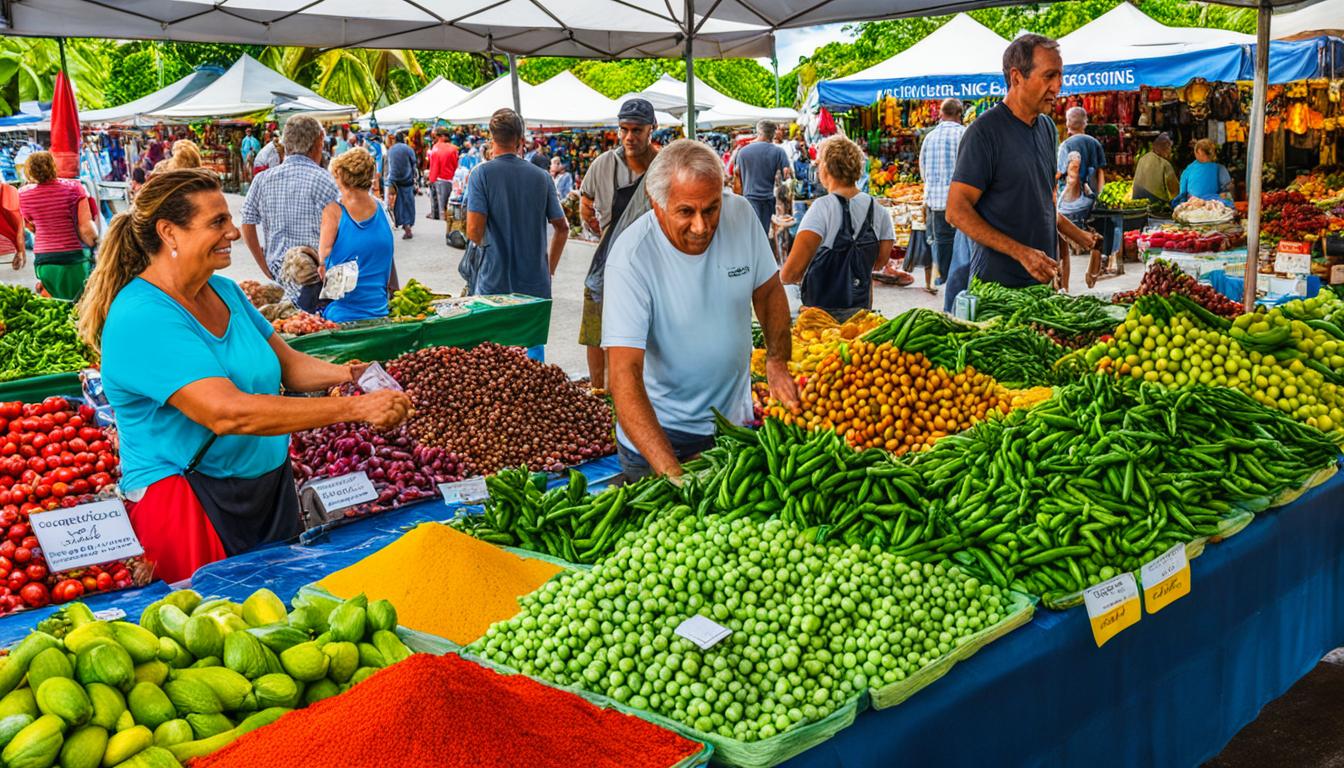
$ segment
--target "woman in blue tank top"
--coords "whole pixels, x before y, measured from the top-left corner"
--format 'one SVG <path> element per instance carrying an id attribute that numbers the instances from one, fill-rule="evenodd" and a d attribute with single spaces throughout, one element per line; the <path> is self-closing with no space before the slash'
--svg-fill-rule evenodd
<path id="1" fill-rule="evenodd" d="M 322 314 L 329 320 L 340 323 L 387 316 L 393 260 L 394 238 L 386 212 L 369 191 L 376 172 L 375 159 L 365 150 L 355 147 L 332 160 L 331 171 L 341 191 L 341 200 L 326 206 L 322 214 L 319 248 L 323 274 L 340 264 L 354 261 L 358 266 L 358 279 L 356 287 L 326 307 Z"/>

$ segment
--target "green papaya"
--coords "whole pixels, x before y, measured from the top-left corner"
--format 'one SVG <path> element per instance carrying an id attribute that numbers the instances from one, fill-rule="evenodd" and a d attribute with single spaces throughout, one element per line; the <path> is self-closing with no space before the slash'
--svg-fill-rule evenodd
<path id="1" fill-rule="evenodd" d="M 137 625 L 123 621 L 115 621 L 110 625 L 116 641 L 127 651 L 136 665 L 157 659 L 159 648 L 159 641 L 157 637 L 147 630 Z"/>
<path id="2" fill-rule="evenodd" d="M 130 656 L 124 648 L 114 642 L 96 643 L 78 654 L 75 667 L 77 680 L 84 684 L 97 682 L 106 684 L 124 691 L 129 689 L 134 679 L 134 665 Z"/>
<path id="3" fill-rule="evenodd" d="M 61 648 L 63 642 L 44 632 L 33 631 L 17 644 L 13 648 L 0 666 L 0 694 L 7 694 L 16 688 L 25 676 L 32 661 L 42 651 L 52 648 Z"/>
<path id="4" fill-rule="evenodd" d="M 366 612 L 369 632 L 382 630 L 387 631 L 394 631 L 398 622 L 396 609 L 389 600 L 381 599 L 369 602 Z"/>
<path id="5" fill-rule="evenodd" d="M 138 753 L 128 760 L 118 764 L 113 768 L 183 768 L 181 764 L 169 749 L 155 745 L 147 748 Z"/>
<path id="6" fill-rule="evenodd" d="M 163 688 L 179 714 L 193 713 L 198 714 L 217 714 L 222 712 L 223 708 L 218 698 L 211 688 L 203 682 L 187 679 L 181 680 L 170 680 Z"/>
<path id="7" fill-rule="evenodd" d="M 240 610 L 234 602 L 228 599 L 216 598 L 217 599 L 206 600 L 201 603 L 189 613 L 191 617 L 209 614 L 231 614 L 238 615 Z"/>
<path id="8" fill-rule="evenodd" d="M 66 653 L 62 650 L 54 648 L 49 648 L 36 655 L 31 662 L 28 673 L 28 686 L 36 691 L 45 680 L 56 677 L 74 679 L 74 669 Z"/>
<path id="9" fill-rule="evenodd" d="M 349 685 L 354 685 L 359 683 L 371 676 L 378 671 L 378 668 L 366 666 L 360 666 L 351 679 Z"/>
<path id="10" fill-rule="evenodd" d="M 245 600 L 242 607 L 242 617 L 247 624 L 253 627 L 260 627 L 285 621 L 287 615 L 284 603 L 275 593 L 268 589 L 263 588 L 256 591 Z"/>
<path id="11" fill-rule="evenodd" d="M 218 667 L 222 665 L 222 661 L 221 657 L 212 656 L 198 659 L 188 666 L 187 669 L 198 668 L 203 668 Z"/>
<path id="12" fill-rule="evenodd" d="M 36 720 L 33 716 L 25 713 L 21 713 L 0 718 L 0 750 L 6 745 L 21 731 Z"/>
<path id="13" fill-rule="evenodd" d="M 135 685 L 127 696 L 128 707 L 136 722 L 153 730 L 163 723 L 176 718 L 177 714 L 174 704 L 159 686 L 148 682 L 142 682 Z"/>
<path id="14" fill-rule="evenodd" d="M 17 733 L 0 753 L 0 759 L 7 768 L 47 768 L 55 763 L 61 748 L 65 723 L 59 716 L 47 714 L 40 717 Z"/>
<path id="15" fill-rule="evenodd" d="M 94 725 L 88 725 L 75 731 L 65 738 L 59 754 L 60 768 L 98 768 L 104 755 L 109 738 L 108 730 Z"/>
<path id="16" fill-rule="evenodd" d="M 37 690 L 36 699 L 39 710 L 45 715 L 57 715 L 69 726 L 78 727 L 87 723 L 92 714 L 92 704 L 84 688 L 70 678 L 58 677 L 45 680 Z"/>
<path id="17" fill-rule="evenodd" d="M 212 615 L 197 615 L 191 617 L 186 623 L 184 631 L 186 649 L 196 658 L 215 657 L 223 657 L 223 633 L 219 624 Z"/>
<path id="18" fill-rule="evenodd" d="M 179 761 L 186 762 L 212 754 L 231 744 L 237 737 L 235 730 L 228 730 L 209 737 L 172 745 L 167 748 L 174 758 Z"/>
<path id="19" fill-rule="evenodd" d="M 201 595 L 193 590 L 187 589 L 185 590 L 177 590 L 163 598 L 162 602 L 177 608 L 189 616 L 202 601 Z"/>
<path id="20" fill-rule="evenodd" d="M 193 740 L 195 737 L 188 721 L 184 719 L 173 719 L 160 724 L 154 731 L 154 745 L 164 747 Z"/>
<path id="21" fill-rule="evenodd" d="M 35 699 L 35 692 L 29 687 L 25 687 L 10 692 L 0 699 L 0 719 L 15 714 L 28 714 L 35 720 L 41 713 L 37 707 Z"/>
<path id="22" fill-rule="evenodd" d="M 366 622 L 366 609 L 352 600 L 344 603 L 332 612 L 328 619 L 332 640 L 340 642 L 358 642 L 364 639 Z"/>
<path id="23" fill-rule="evenodd" d="M 321 700 L 337 695 L 341 692 L 338 685 L 330 679 L 324 678 L 308 685 L 304 693 L 303 700 L 306 705 L 311 705 Z"/>
<path id="24" fill-rule="evenodd" d="M 331 642 L 321 650 L 330 658 L 328 676 L 337 683 L 347 683 L 359 665 L 359 652 L 357 646 L 351 642 Z"/>
<path id="25" fill-rule="evenodd" d="M 125 697 L 119 690 L 102 683 L 92 683 L 84 687 L 92 705 L 92 714 L 89 723 L 111 731 L 115 730 L 119 718 L 127 711 Z"/>
<path id="26" fill-rule="evenodd" d="M 83 625 L 68 632 L 64 640 L 64 649 L 76 655 L 95 644 L 106 641 L 116 642 L 116 636 L 109 623 L 104 621 L 95 621 Z"/>
<path id="27" fill-rule="evenodd" d="M 302 630 L 285 624 L 272 624 L 262 627 L 248 629 L 249 633 L 255 636 L 267 647 L 278 654 L 295 645 L 309 641 L 311 636 Z"/>
<path id="28" fill-rule="evenodd" d="M 372 638 L 374 646 L 381 652 L 388 666 L 394 664 L 410 656 L 411 652 L 402 642 L 396 634 L 390 631 L 380 630 L 373 633 Z"/>
<path id="29" fill-rule="evenodd" d="M 203 739 L 232 730 L 235 724 L 226 716 L 222 714 L 189 714 L 185 717 L 197 739 Z"/>
<path id="30" fill-rule="evenodd" d="M 248 693 L 237 708 L 235 713 L 249 713 L 256 712 L 260 707 L 254 690 Z"/>
<path id="31" fill-rule="evenodd" d="M 166 634 L 161 621 L 159 611 L 163 603 L 159 600 L 145 607 L 140 616 L 139 622 L 140 626 L 158 637 L 162 637 Z"/>
<path id="32" fill-rule="evenodd" d="M 224 711 L 233 711 L 238 708 L 246 695 L 252 692 L 252 683 L 245 677 L 237 672 L 221 666 L 222 667 L 192 668 L 176 671 L 172 678 L 177 681 L 189 680 L 199 682 L 208 686 L 214 693 L 221 703 Z"/>
<path id="33" fill-rule="evenodd" d="M 318 634 L 328 631 L 327 614 L 323 614 L 314 606 L 300 606 L 290 613 L 288 617 L 288 623 L 292 626 L 305 631 Z"/>
<path id="34" fill-rule="evenodd" d="M 185 635 L 186 625 L 190 618 L 181 608 L 173 604 L 164 604 L 159 609 L 159 620 L 164 631 L 161 637 L 169 637 L 185 648 Z"/>
<path id="35" fill-rule="evenodd" d="M 357 644 L 360 666 L 381 668 L 386 666 L 387 663 L 382 654 L 377 648 L 370 643 L 362 642 Z"/>
<path id="36" fill-rule="evenodd" d="M 330 660 L 314 640 L 299 644 L 287 649 L 280 654 L 280 661 L 285 670 L 289 675 L 297 680 L 308 682 L 320 680 L 327 675 Z"/>
<path id="37" fill-rule="evenodd" d="M 223 659 L 225 667 L 238 673 L 249 679 L 259 677 L 267 672 L 267 660 L 264 653 L 265 648 L 255 636 L 247 632 L 233 632 L 225 638 Z"/>
<path id="38" fill-rule="evenodd" d="M 113 730 L 114 733 L 119 733 L 137 727 L 132 715 L 129 710 L 124 710 L 118 718 Z"/>
<path id="39" fill-rule="evenodd" d="M 134 683 L 147 682 L 161 686 L 166 680 L 169 673 L 169 666 L 164 662 L 156 659 L 137 665 L 134 669 Z"/>
<path id="40" fill-rule="evenodd" d="M 93 622 L 97 620 L 91 609 L 85 604 L 81 602 L 68 603 L 62 610 L 66 617 L 72 628 L 76 628 L 85 624 Z"/>
<path id="41" fill-rule="evenodd" d="M 285 674 L 266 674 L 253 681 L 254 690 L 259 708 L 264 709 L 277 706 L 291 708 L 297 707 L 303 691 L 293 678 Z"/>
<path id="42" fill-rule="evenodd" d="M 265 674 L 283 673 L 283 667 L 280 662 L 277 653 L 263 644 L 262 649 L 265 660 Z"/>
<path id="43" fill-rule="evenodd" d="M 153 745 L 153 734 L 150 729 L 142 725 L 137 725 L 114 734 L 109 739 L 103 757 L 101 765 L 105 768 L 111 768 L 129 759 Z"/>

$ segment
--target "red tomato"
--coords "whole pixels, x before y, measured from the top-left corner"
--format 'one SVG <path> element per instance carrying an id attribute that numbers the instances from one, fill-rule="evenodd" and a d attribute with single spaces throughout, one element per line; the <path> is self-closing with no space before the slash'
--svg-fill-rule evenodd
<path id="1" fill-rule="evenodd" d="M 31 581 L 42 581 L 48 574 L 48 570 L 46 566 L 40 563 L 35 562 L 28 565 L 25 571 Z"/>
<path id="2" fill-rule="evenodd" d="M 78 455 L 88 450 L 87 442 L 82 438 L 77 436 L 67 441 L 67 446 L 69 450 Z"/>
<path id="3" fill-rule="evenodd" d="M 106 591 L 112 588 L 114 581 L 113 576 L 110 574 L 105 572 L 97 575 L 96 580 L 97 587 L 101 591 Z"/>
<path id="4" fill-rule="evenodd" d="M 74 439 L 78 436 L 78 428 L 68 425 L 61 427 L 62 436 L 62 440 L 68 441 Z"/>
<path id="5" fill-rule="evenodd" d="M 20 564 L 26 564 L 32 560 L 32 550 L 26 547 L 20 546 L 15 550 L 14 557 L 14 562 Z"/>
<path id="6" fill-rule="evenodd" d="M 37 423 L 37 430 L 43 432 L 50 432 L 56 425 L 49 415 L 45 414 L 33 420 Z"/>
<path id="7" fill-rule="evenodd" d="M 43 483 L 36 486 L 34 490 L 34 495 L 39 499 L 44 499 L 51 495 L 51 486 Z"/>
<path id="8" fill-rule="evenodd" d="M 38 539 L 31 534 L 26 536 L 19 542 L 19 546 L 28 548 L 36 552 L 40 545 Z"/>
<path id="9" fill-rule="evenodd" d="M 72 466 L 76 463 L 74 455 L 68 451 L 64 451 L 58 456 L 62 467 L 68 467 Z"/>
<path id="10" fill-rule="evenodd" d="M 57 443 L 49 443 L 39 450 L 40 457 L 47 459 L 54 457 L 58 458 L 61 451 L 61 446 Z"/>
<path id="11" fill-rule="evenodd" d="M 89 482 L 82 478 L 76 478 L 71 484 L 72 491 L 77 494 L 85 494 L 90 492 L 91 486 Z"/>
<path id="12" fill-rule="evenodd" d="M 49 603 L 49 596 L 46 587 L 42 584 L 33 582 L 28 584 L 21 589 L 20 596 L 25 604 L 32 608 L 43 607 Z"/>
<path id="13" fill-rule="evenodd" d="M 8 560 L 12 560 L 14 554 L 17 548 L 17 542 L 7 539 L 0 543 L 0 556 Z"/>
<path id="14" fill-rule="evenodd" d="M 53 590 L 53 597 L 58 602 L 67 602 L 78 598 L 84 594 L 84 586 L 78 579 L 67 578 L 59 582 Z"/>
<path id="15" fill-rule="evenodd" d="M 49 439 L 47 436 L 39 433 L 33 436 L 30 444 L 35 448 L 40 450 L 47 446 Z"/>
<path id="16" fill-rule="evenodd" d="M 42 503 L 42 508 L 49 511 L 58 508 L 60 505 L 59 501 L 55 498 L 47 498 Z"/>
<path id="17" fill-rule="evenodd" d="M 71 469 L 67 466 L 63 466 L 55 471 L 55 479 L 60 482 L 67 483 L 72 482 L 77 476 L 74 470 Z"/>
<path id="18" fill-rule="evenodd" d="M 93 592 L 97 590 L 97 582 L 95 576 L 87 575 L 81 578 L 81 581 L 86 592 Z"/>
<path id="19" fill-rule="evenodd" d="M 37 449 L 28 444 L 21 444 L 19 447 L 19 455 L 25 459 L 37 456 Z"/>
<path id="20" fill-rule="evenodd" d="M 55 423 L 59 425 L 65 424 L 69 419 L 71 414 L 66 411 L 59 411 L 52 414 L 52 418 Z"/>
<path id="21" fill-rule="evenodd" d="M 17 592 L 29 581 L 26 574 L 22 569 L 12 571 L 7 578 L 7 585 L 12 592 Z"/>
<path id="22" fill-rule="evenodd" d="M 96 489 L 98 489 L 112 482 L 110 475 L 104 471 L 100 471 L 88 477 L 88 479 L 91 485 Z"/>
<path id="23" fill-rule="evenodd" d="M 11 504 L 0 509 L 0 526 L 7 528 L 18 522 L 19 518 L 18 507 Z"/>
<path id="24" fill-rule="evenodd" d="M 85 427 L 78 428 L 78 437 L 90 443 L 97 441 L 101 441 L 103 437 L 101 430 L 91 427 Z"/>
<path id="25" fill-rule="evenodd" d="M 81 404 L 78 408 L 78 415 L 85 420 L 89 420 L 93 419 L 95 412 L 93 408 L 86 404 Z"/>
<path id="26" fill-rule="evenodd" d="M 100 436 L 100 437 L 90 442 L 89 449 L 91 452 L 98 453 L 105 451 L 109 449 L 109 443 Z"/>
<path id="27" fill-rule="evenodd" d="M 27 460 L 27 465 L 28 469 L 34 472 L 44 472 L 47 468 L 46 462 L 44 458 L 35 456 Z"/>
<path id="28" fill-rule="evenodd" d="M 52 395 L 46 398 L 42 402 L 45 413 L 54 413 L 58 411 L 69 411 L 71 407 L 67 399 L 61 396 Z"/>
<path id="29" fill-rule="evenodd" d="M 80 503 L 78 498 L 72 494 L 60 499 L 60 506 L 63 508 L 68 508 L 76 506 Z"/>
<path id="30" fill-rule="evenodd" d="M 0 403 L 0 414 L 9 420 L 22 415 L 22 403 L 17 401 Z"/>
<path id="31" fill-rule="evenodd" d="M 70 488 L 68 484 L 64 482 L 58 481 L 51 485 L 50 489 L 52 496 L 58 499 L 61 499 L 67 496 L 70 492 Z"/>

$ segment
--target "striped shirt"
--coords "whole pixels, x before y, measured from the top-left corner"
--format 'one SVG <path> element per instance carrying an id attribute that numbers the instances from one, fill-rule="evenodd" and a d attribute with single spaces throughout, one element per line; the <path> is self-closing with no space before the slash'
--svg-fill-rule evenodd
<path id="1" fill-rule="evenodd" d="M 41 184 L 28 184 L 19 190 L 19 208 L 23 219 L 31 224 L 34 231 L 34 254 L 81 250 L 85 247 L 78 237 L 78 206 L 86 196 L 83 186 L 74 180 L 58 179 Z"/>
<path id="2" fill-rule="evenodd" d="M 924 184 L 924 202 L 931 210 L 946 210 L 948 193 L 956 163 L 960 141 L 966 129 L 959 123 L 944 120 L 925 135 L 920 149 L 919 164 L 920 174 Z"/>
<path id="3" fill-rule="evenodd" d="M 265 259 L 272 273 L 278 275 L 284 255 L 290 248 L 298 246 L 318 247 L 323 208 L 340 199 L 340 192 L 332 176 L 309 157 L 302 155 L 290 155 L 279 165 L 255 177 L 242 207 L 242 220 L 244 224 L 260 225 L 264 233 Z M 279 281 L 289 297 L 297 296 L 298 286 Z"/>

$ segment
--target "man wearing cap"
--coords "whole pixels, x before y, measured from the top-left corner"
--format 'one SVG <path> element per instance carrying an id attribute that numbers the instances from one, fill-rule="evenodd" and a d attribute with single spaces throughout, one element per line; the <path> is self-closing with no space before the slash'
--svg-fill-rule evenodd
<path id="1" fill-rule="evenodd" d="M 580 206 L 581 216 L 588 228 L 601 234 L 601 240 L 594 254 L 585 283 L 579 342 L 586 347 L 591 386 L 596 389 L 606 389 L 606 361 L 601 332 L 603 276 L 608 253 L 613 242 L 629 224 L 652 208 L 643 189 L 643 176 L 658 152 L 650 141 L 657 124 L 654 109 L 648 100 L 633 97 L 622 104 L 618 117 L 620 144 L 595 159 L 582 181 Z"/>

